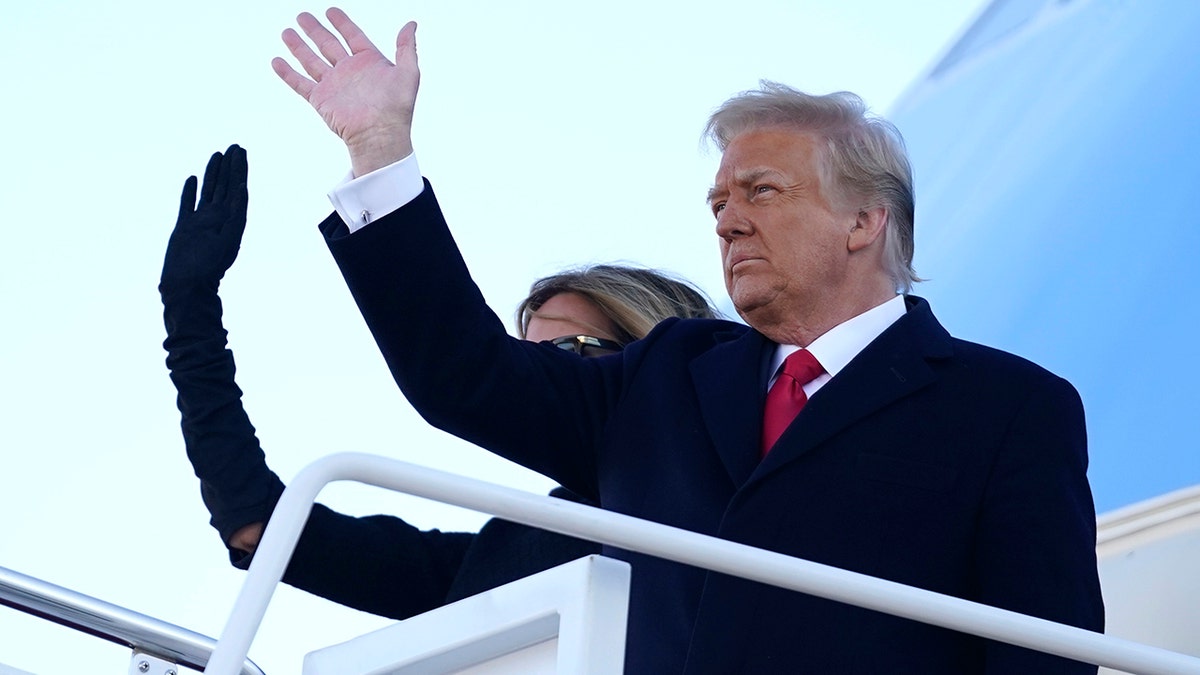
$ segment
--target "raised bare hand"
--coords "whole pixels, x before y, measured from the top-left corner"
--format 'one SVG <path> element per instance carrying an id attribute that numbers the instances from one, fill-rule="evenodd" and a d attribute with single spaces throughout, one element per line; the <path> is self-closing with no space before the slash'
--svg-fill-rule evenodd
<path id="1" fill-rule="evenodd" d="M 187 177 L 183 188 L 177 222 L 169 240 L 163 268 L 160 287 L 163 291 L 180 290 L 199 285 L 216 290 L 220 280 L 236 258 L 246 223 L 248 200 L 248 164 L 245 150 L 235 144 L 230 146 L 224 154 L 217 152 L 212 155 L 207 165 L 198 201 L 196 176 Z"/>
<path id="2" fill-rule="evenodd" d="M 410 21 L 400 30 L 396 40 L 395 63 L 388 60 L 353 21 L 339 8 L 330 8 L 325 14 L 342 39 L 341 41 L 310 13 L 299 14 L 297 22 L 319 54 L 293 29 L 285 29 L 282 40 L 308 76 L 301 75 L 286 60 L 277 57 L 271 61 L 273 69 L 285 83 L 310 103 L 330 128 L 345 142 L 350 153 L 354 175 L 359 176 L 399 160 L 412 152 L 411 129 L 413 113 L 419 82 L 415 38 L 416 24 Z"/>

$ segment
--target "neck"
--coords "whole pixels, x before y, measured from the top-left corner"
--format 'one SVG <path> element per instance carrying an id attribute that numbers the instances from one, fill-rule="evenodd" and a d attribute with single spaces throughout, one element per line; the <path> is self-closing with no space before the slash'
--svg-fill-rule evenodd
<path id="1" fill-rule="evenodd" d="M 752 327 L 777 344 L 785 344 L 806 347 L 818 338 L 837 326 L 892 299 L 897 294 L 892 289 L 857 298 L 854 302 L 835 303 L 815 303 L 805 311 L 801 308 L 784 308 L 776 312 L 765 311 L 773 308 L 767 308 L 754 312 L 743 313 L 742 318 Z"/>

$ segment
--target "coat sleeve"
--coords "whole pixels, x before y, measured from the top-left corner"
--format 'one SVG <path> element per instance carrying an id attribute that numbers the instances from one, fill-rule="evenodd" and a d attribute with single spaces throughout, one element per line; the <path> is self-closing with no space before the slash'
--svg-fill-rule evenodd
<path id="1" fill-rule="evenodd" d="M 447 603 L 451 586 L 458 575 L 466 552 L 477 535 L 470 533 L 421 530 L 397 517 L 382 515 L 354 517 L 336 512 L 320 504 L 315 504 L 283 578 L 285 583 L 352 608 L 400 620 L 437 608 Z M 248 569 L 251 556 L 246 556 L 236 566 Z"/>
<path id="2" fill-rule="evenodd" d="M 543 474 L 588 499 L 597 497 L 596 450 L 609 411 L 614 407 L 628 362 L 620 356 L 584 359 L 543 344 L 535 344 L 508 336 L 500 319 L 488 307 L 472 279 L 445 222 L 429 182 L 411 203 L 351 234 L 335 214 L 322 224 L 321 231 L 395 380 L 411 404 L 431 424 Z"/>
<path id="3" fill-rule="evenodd" d="M 1087 444 L 1082 404 L 1075 389 L 1062 378 L 1052 377 L 1033 390 L 1011 422 L 992 470 L 979 526 L 976 553 L 981 602 L 1098 632 L 1104 629 L 1104 612 L 1095 556 L 1096 523 L 1093 501 L 1087 477 Z M 987 673 L 1095 673 L 1097 667 L 995 642 L 987 643 Z"/>

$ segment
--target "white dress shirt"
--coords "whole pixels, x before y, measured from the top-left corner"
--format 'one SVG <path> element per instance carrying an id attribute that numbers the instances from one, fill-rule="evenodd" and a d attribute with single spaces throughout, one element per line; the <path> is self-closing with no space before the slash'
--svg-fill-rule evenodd
<path id="1" fill-rule="evenodd" d="M 349 175 L 328 194 L 335 209 L 352 233 L 369 223 L 398 209 L 416 198 L 423 190 L 424 185 L 415 154 L 411 154 L 403 159 L 357 178 Z"/>

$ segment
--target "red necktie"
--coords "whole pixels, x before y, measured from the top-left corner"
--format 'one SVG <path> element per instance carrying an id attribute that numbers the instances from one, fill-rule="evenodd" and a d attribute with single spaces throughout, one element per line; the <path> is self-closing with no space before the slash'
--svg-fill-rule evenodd
<path id="1" fill-rule="evenodd" d="M 798 350 L 787 357 L 775 382 L 767 394 L 764 410 L 761 456 L 765 456 L 806 403 L 808 399 L 802 387 L 823 373 L 824 369 L 812 354 L 806 350 Z"/>

